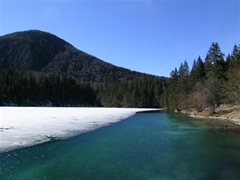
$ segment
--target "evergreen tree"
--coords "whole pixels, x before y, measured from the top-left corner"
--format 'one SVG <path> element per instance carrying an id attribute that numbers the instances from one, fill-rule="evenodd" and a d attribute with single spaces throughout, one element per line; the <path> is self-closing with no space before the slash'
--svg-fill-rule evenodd
<path id="1" fill-rule="evenodd" d="M 217 78 L 221 78 L 223 77 L 223 73 L 225 64 L 224 57 L 224 53 L 222 53 L 219 45 L 217 44 L 219 43 L 212 43 L 212 44 L 207 54 L 206 59 L 206 66 L 207 76 L 215 76 Z"/>
<path id="2" fill-rule="evenodd" d="M 185 60 L 183 64 L 182 62 L 179 68 L 179 78 L 177 82 L 177 110 L 180 111 L 183 109 L 187 108 L 188 104 L 188 97 L 187 97 L 190 90 L 190 86 L 189 75 L 190 75 L 189 71 L 189 67 L 187 61 Z"/>
<path id="3" fill-rule="evenodd" d="M 224 55 L 221 51 L 220 46 L 216 43 L 212 43 L 211 47 L 210 47 L 204 63 L 201 58 L 194 60 L 189 79 L 189 72 L 187 63 L 185 62 L 180 64 L 179 70 L 175 69 L 171 74 L 170 80 L 166 87 L 164 88 L 163 97 L 167 97 L 165 102 L 168 108 L 174 110 L 185 110 L 189 108 L 195 108 L 200 111 L 209 106 L 214 114 L 216 107 L 223 103 L 227 103 L 240 104 L 240 58 L 240 46 L 235 45 L 233 49 L 232 54 L 227 56 L 226 61 L 224 59 Z"/>
<path id="4" fill-rule="evenodd" d="M 207 80 L 206 85 L 208 90 L 209 100 L 209 106 L 210 106 L 213 113 L 215 113 L 215 108 L 216 104 L 218 107 L 221 103 L 222 97 L 222 83 L 220 83 L 224 80 L 225 76 L 224 78 L 225 72 L 224 74 L 225 68 L 224 54 L 221 51 L 220 47 L 219 47 L 218 43 L 212 43 L 212 44 L 207 54 L 206 59 L 206 72 Z"/>
<path id="5" fill-rule="evenodd" d="M 224 82 L 224 91 L 223 93 L 225 97 L 225 102 L 227 103 L 240 104 L 240 46 L 235 45 L 233 48 L 232 54 L 227 56 L 226 62 L 227 64 L 226 78 L 228 80 Z"/>
<path id="6" fill-rule="evenodd" d="M 177 90 L 177 86 L 179 78 L 179 73 L 176 67 L 175 70 L 170 73 L 170 81 L 168 87 L 169 88 L 166 88 L 168 92 L 167 95 L 168 95 L 167 108 L 170 110 L 175 110 L 177 107 L 177 96 L 178 98 L 177 93 L 178 93 Z"/>
<path id="7" fill-rule="evenodd" d="M 238 45 L 234 45 L 233 50 L 231 55 L 234 61 L 238 63 L 240 63 L 240 44 Z"/>
<path id="8" fill-rule="evenodd" d="M 190 74 L 192 85 L 194 86 L 195 83 L 199 81 L 201 81 L 205 79 L 205 70 L 204 63 L 201 58 L 200 55 L 197 60 L 198 61 L 194 60 L 194 61 L 192 69 Z"/>

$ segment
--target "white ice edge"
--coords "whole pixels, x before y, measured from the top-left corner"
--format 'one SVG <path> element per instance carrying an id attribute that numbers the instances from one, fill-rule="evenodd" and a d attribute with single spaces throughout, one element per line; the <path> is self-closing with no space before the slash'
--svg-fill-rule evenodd
<path id="1" fill-rule="evenodd" d="M 62 139 L 81 134 L 110 124 L 127 118 L 133 115 L 138 112 L 158 110 L 161 109 L 123 108 L 64 108 L 42 107 L 0 107 L 0 153 L 20 148 L 34 145 L 53 140 L 54 139 Z"/>

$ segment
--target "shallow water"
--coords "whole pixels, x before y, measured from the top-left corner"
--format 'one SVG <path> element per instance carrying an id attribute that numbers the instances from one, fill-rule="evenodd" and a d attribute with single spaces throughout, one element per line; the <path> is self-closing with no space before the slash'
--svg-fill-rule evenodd
<path id="1" fill-rule="evenodd" d="M 223 131 L 215 131 L 209 130 L 205 122 L 191 119 L 181 115 L 171 114 L 161 112 L 159 113 L 139 113 L 125 120 L 97 130 L 65 140 L 55 141 L 31 147 L 0 154 L 0 179 L 68 179 L 240 179 L 240 134 Z"/>

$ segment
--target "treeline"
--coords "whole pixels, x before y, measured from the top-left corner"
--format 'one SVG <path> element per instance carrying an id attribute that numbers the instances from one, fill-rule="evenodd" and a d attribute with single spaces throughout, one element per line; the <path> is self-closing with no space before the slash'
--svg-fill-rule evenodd
<path id="1" fill-rule="evenodd" d="M 170 81 L 168 85 L 164 91 L 164 105 L 171 110 L 186 110 L 190 108 L 196 108 L 199 112 L 203 111 L 205 107 L 210 107 L 212 113 L 215 113 L 215 108 L 222 104 L 240 104 L 240 45 L 234 45 L 232 53 L 226 56 L 222 52 L 218 43 L 212 43 L 204 61 L 199 57 L 193 63 L 192 69 L 190 70 L 187 62 L 185 61 L 181 64 L 179 68 L 172 71 Z"/>
<path id="2" fill-rule="evenodd" d="M 161 103 L 160 99 L 167 82 L 165 78 L 160 78 L 152 76 L 140 77 L 133 80 L 129 80 L 125 82 L 107 83 L 85 83 L 80 81 L 72 76 L 60 73 L 42 73 L 31 71 L 32 72 L 19 71 L 6 69 L 4 70 L 0 70 L 0 105 L 35 106 L 94 106 L 117 107 L 160 107 Z"/>
<path id="3" fill-rule="evenodd" d="M 100 99 L 103 106 L 114 107 L 161 107 L 162 105 L 161 98 L 162 100 L 163 91 L 166 87 L 167 85 L 167 81 L 165 78 L 153 77 L 141 77 L 136 79 L 121 83 L 114 83 L 103 87 L 99 89 L 99 99 Z"/>
<path id="4" fill-rule="evenodd" d="M 93 106 L 97 105 L 96 96 L 94 91 L 90 85 L 85 83 L 81 83 L 77 80 L 70 76 L 58 73 L 45 73 L 27 72 L 23 72 L 11 70 L 0 70 L 0 105 L 28 105 L 57 106 Z"/>
<path id="5" fill-rule="evenodd" d="M 53 106 L 97 106 L 120 107 L 166 107 L 170 110 L 177 110 L 179 111 L 194 108 L 202 112 L 206 107 L 210 107 L 214 114 L 216 107 L 222 104 L 240 104 L 240 45 L 235 45 L 231 54 L 225 56 L 217 43 L 213 43 L 210 48 L 204 60 L 200 57 L 194 61 L 191 70 L 186 60 L 183 62 L 178 69 L 172 70 L 170 78 L 162 78 L 154 76 L 137 76 L 134 78 L 128 78 L 128 75 L 123 75 L 125 80 L 121 81 L 116 77 L 116 81 L 102 82 L 85 82 L 70 75 L 65 73 L 51 73 L 31 71 L 20 71 L 8 69 L 0 69 L 0 105 Z"/>

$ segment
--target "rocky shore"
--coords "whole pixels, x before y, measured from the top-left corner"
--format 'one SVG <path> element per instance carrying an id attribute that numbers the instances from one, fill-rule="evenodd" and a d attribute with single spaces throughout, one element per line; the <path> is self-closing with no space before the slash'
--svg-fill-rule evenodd
<path id="1" fill-rule="evenodd" d="M 207 108 L 205 109 L 201 112 L 199 112 L 195 109 L 190 109 L 181 111 L 181 113 L 189 115 L 191 117 L 201 119 L 207 119 L 212 121 L 209 121 L 210 126 L 215 129 L 227 129 L 236 130 L 240 132 L 240 106 L 238 105 L 222 105 L 216 108 L 216 112 L 214 113 L 211 112 L 210 108 Z"/>

